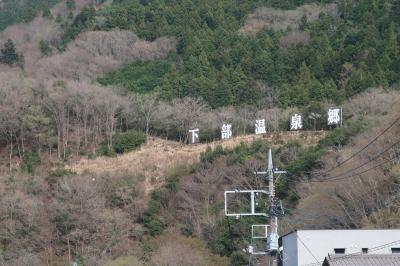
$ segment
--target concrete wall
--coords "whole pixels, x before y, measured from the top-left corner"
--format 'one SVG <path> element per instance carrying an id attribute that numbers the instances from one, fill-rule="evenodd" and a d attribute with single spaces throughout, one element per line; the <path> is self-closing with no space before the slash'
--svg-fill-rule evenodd
<path id="1" fill-rule="evenodd" d="M 322 263 L 324 259 L 329 253 L 334 255 L 334 248 L 346 248 L 345 254 L 348 254 L 360 252 L 362 248 L 372 248 L 400 240 L 400 230 L 299 230 L 283 237 L 282 239 L 283 251 L 287 257 L 283 262 L 283 266 L 294 266 L 315 263 L 317 260 Z M 400 243 L 389 247 L 374 251 L 373 254 L 390 254 L 393 247 L 400 248 Z"/>

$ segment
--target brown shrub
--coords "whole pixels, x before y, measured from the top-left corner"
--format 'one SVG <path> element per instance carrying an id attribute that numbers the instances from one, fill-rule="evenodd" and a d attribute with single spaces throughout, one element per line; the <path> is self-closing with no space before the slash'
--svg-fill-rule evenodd
<path id="1" fill-rule="evenodd" d="M 371 117 L 376 116 L 378 118 L 384 114 L 390 113 L 395 106 L 399 102 L 400 98 L 400 93 L 397 92 L 399 91 L 378 89 L 374 88 L 364 92 L 354 97 L 349 99 L 345 105 L 344 110 L 352 116 L 358 116 L 362 117 L 367 116 Z"/>
<path id="2" fill-rule="evenodd" d="M 254 13 L 250 14 L 246 20 L 245 24 L 239 31 L 239 33 L 247 35 L 254 36 L 261 30 L 266 27 L 275 30 L 286 30 L 289 26 L 293 29 L 298 29 L 302 16 L 307 16 L 308 21 L 313 21 L 317 19 L 320 13 L 326 13 L 332 16 L 337 16 L 337 8 L 336 4 L 319 5 L 315 4 L 308 4 L 298 7 L 293 10 L 281 10 L 270 8 L 263 7 L 256 9 Z"/>
<path id="3" fill-rule="evenodd" d="M 292 31 L 288 33 L 285 36 L 281 37 L 280 42 L 280 46 L 284 48 L 286 48 L 292 45 L 295 45 L 300 44 L 305 45 L 309 43 L 310 39 L 310 35 L 308 32 L 302 31 Z"/>

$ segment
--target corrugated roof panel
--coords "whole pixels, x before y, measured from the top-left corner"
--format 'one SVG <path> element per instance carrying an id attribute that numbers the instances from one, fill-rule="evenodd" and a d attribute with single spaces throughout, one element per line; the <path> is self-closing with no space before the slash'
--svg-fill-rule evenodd
<path id="1" fill-rule="evenodd" d="M 400 266 L 400 254 L 366 254 L 364 255 L 333 255 L 326 257 L 326 261 L 329 266 Z"/>

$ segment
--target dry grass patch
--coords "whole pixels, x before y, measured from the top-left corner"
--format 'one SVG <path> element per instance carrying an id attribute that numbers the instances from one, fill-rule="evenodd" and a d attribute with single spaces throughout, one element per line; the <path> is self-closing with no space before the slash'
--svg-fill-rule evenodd
<path id="1" fill-rule="evenodd" d="M 189 238 L 173 234 L 166 234 L 158 238 L 160 244 L 159 248 L 152 257 L 150 265 L 166 266 L 175 265 L 191 265 L 195 266 L 210 265 L 229 265 L 228 257 L 221 257 L 210 252 L 203 241 L 193 238 Z"/>
<path id="2" fill-rule="evenodd" d="M 286 48 L 292 45 L 302 44 L 305 45 L 309 43 L 310 39 L 310 35 L 308 32 L 304 31 L 291 31 L 284 36 L 280 38 L 280 46 L 284 48 Z"/>
<path id="3" fill-rule="evenodd" d="M 280 145 L 295 140 L 299 140 L 305 145 L 314 145 L 325 136 L 325 132 L 283 132 L 281 133 L 270 133 L 262 135 L 248 135 L 236 137 L 226 141 L 216 141 L 209 144 L 187 145 L 172 141 L 165 140 L 157 138 L 149 138 L 146 144 L 141 147 L 140 150 L 135 151 L 112 158 L 106 157 L 99 157 L 93 160 L 87 159 L 83 159 L 70 165 L 69 169 L 80 174 L 86 172 L 97 173 L 101 173 L 105 172 L 114 173 L 123 171 L 129 173 L 146 177 L 146 194 L 152 190 L 156 184 L 163 184 L 163 178 L 168 171 L 179 165 L 189 165 L 200 161 L 200 154 L 205 151 L 208 146 L 214 147 L 221 144 L 224 148 L 232 148 L 238 146 L 241 142 L 250 143 L 258 139 L 262 139 L 275 145 Z"/>

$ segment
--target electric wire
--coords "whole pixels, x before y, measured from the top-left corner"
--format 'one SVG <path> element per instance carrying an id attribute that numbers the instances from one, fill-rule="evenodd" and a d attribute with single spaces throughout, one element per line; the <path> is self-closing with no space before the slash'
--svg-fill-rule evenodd
<path id="1" fill-rule="evenodd" d="M 397 244 L 400 244 L 400 240 L 395 240 L 395 241 L 383 244 L 383 245 L 378 246 L 371 248 L 368 249 L 368 254 L 372 253 L 373 252 L 378 251 L 385 248 L 390 247 Z M 350 254 L 338 256 L 330 259 L 336 261 L 338 260 L 341 260 L 347 258 L 361 255 L 361 256 L 365 253 L 360 252 L 350 253 Z M 317 265 L 317 263 L 311 263 L 300 265 L 303 266 L 315 266 L 320 265 L 319 261 Z"/>
<path id="2" fill-rule="evenodd" d="M 332 171 L 340 167 L 357 156 L 359 154 L 369 147 L 371 145 L 389 130 L 398 122 L 400 121 L 400 117 L 398 117 L 387 127 L 379 134 L 366 144 L 366 145 L 356 152 L 352 154 L 352 155 L 342 162 L 341 162 L 336 166 L 329 169 L 322 173 L 313 176 L 314 178 L 317 177 L 323 176 Z M 382 154 L 397 144 L 400 143 L 400 140 L 396 142 L 396 143 L 389 147 L 384 151 L 380 154 L 376 156 L 372 159 L 356 168 L 352 169 L 341 174 L 339 175 L 341 176 L 348 173 L 349 171 L 353 171 L 360 168 L 365 165 L 373 161 Z M 301 179 L 303 179 L 298 176 L 291 174 L 293 176 Z M 328 177 L 331 178 L 335 178 L 339 176 L 334 176 L 332 177 Z M 310 180 L 306 180 L 308 181 L 301 181 L 304 182 L 310 182 Z M 325 182 L 326 179 L 321 180 Z M 292 182 L 297 182 L 293 180 Z"/>
<path id="3" fill-rule="evenodd" d="M 400 144 L 400 140 L 399 140 L 394 143 L 366 162 L 363 163 L 353 168 L 335 176 L 331 176 L 327 178 L 323 179 L 309 180 L 305 180 L 301 177 L 288 172 L 291 176 L 298 178 L 300 180 L 287 180 L 287 182 L 296 183 L 309 183 L 324 182 L 328 182 L 332 180 L 341 180 L 353 177 L 369 171 L 385 163 L 393 160 L 399 157 L 397 156 L 394 158 L 387 160 L 383 163 L 377 165 L 365 171 L 359 173 L 355 173 L 353 172 L 367 165 L 372 162 L 376 161 L 378 159 L 385 153 L 395 146 L 399 144 Z M 346 176 L 349 175 L 350 173 L 350 176 Z"/>
<path id="4" fill-rule="evenodd" d="M 362 171 L 363 172 L 353 173 L 351 174 L 353 175 L 341 177 L 316 181 L 318 180 L 313 180 L 309 181 L 312 183 L 321 182 L 335 182 L 350 178 L 353 178 L 354 176 L 358 176 L 375 169 L 387 163 L 395 160 L 399 158 L 398 157 L 394 157 L 396 158 L 388 159 L 374 166 Z"/>
<path id="5" fill-rule="evenodd" d="M 371 170 L 376 168 L 386 163 L 397 158 L 390 159 L 383 162 L 368 169 L 358 173 L 353 172 L 372 162 L 378 159 L 382 155 L 400 142 L 399 140 L 371 159 L 364 163 L 356 167 L 338 175 L 330 177 L 325 179 L 311 180 L 305 182 L 319 182 L 336 181 L 351 177 L 360 175 Z M 354 158 L 366 149 L 382 136 L 400 120 L 400 117 L 399 117 L 377 136 L 368 143 L 365 146 L 342 162 L 341 162 L 336 166 L 328 170 L 323 173 L 317 175 L 313 177 L 323 176 L 332 171 L 342 166 L 346 163 Z M 303 241 L 299 237 L 299 240 L 306 249 L 309 252 L 319 265 L 320 263 L 312 252 Z M 228 224 L 230 236 L 232 241 L 233 241 L 230 225 L 228 220 Z M 296 191 L 292 190 L 293 193 L 300 197 L 300 196 Z M 285 221 L 289 226 L 293 229 L 292 225 Z M 289 181 L 294 181 L 293 179 Z M 346 176 L 350 174 L 350 176 Z"/>
<path id="6" fill-rule="evenodd" d="M 332 171 L 340 167 L 344 164 L 348 162 L 354 158 L 366 149 L 376 141 L 382 136 L 398 122 L 400 121 L 400 115 L 399 117 L 395 119 L 392 123 L 379 134 L 370 141 L 363 147 L 361 149 L 354 153 L 349 157 L 342 162 L 339 162 L 338 165 L 335 166 L 329 169 L 324 172 L 317 175 L 315 177 L 323 176 Z"/>
<path id="7" fill-rule="evenodd" d="M 363 172 L 357 172 L 355 173 L 353 172 L 372 162 L 379 158 L 381 156 L 386 152 L 396 145 L 400 143 L 400 140 L 399 140 L 378 154 L 368 161 L 344 173 L 321 180 L 314 180 L 300 181 L 303 182 L 309 183 L 320 182 L 334 182 L 360 175 L 379 167 L 383 165 L 396 159 L 397 159 L 397 156 L 391 159 L 386 160 L 374 166 L 362 171 Z M 301 196 L 293 189 L 290 191 L 298 197 L 301 198 Z M 293 180 L 288 180 L 290 184 L 290 182 L 296 183 L 295 182 L 297 181 Z M 291 175 L 296 177 L 296 176 L 290 173 Z"/>
<path id="8" fill-rule="evenodd" d="M 368 164 L 376 160 L 392 148 L 400 143 L 400 140 L 397 141 L 378 154 L 376 155 L 371 159 L 370 159 L 366 162 L 341 174 L 339 174 L 335 176 L 331 176 L 327 178 L 323 179 L 311 180 L 308 182 L 324 182 L 331 179 L 334 179 L 341 176 L 349 174 L 349 173 L 359 169 Z"/>
<path id="9" fill-rule="evenodd" d="M 315 260 L 318 265 L 320 264 L 320 262 L 316 257 L 311 250 L 298 235 L 297 237 L 298 239 L 305 248 L 307 251 Z M 292 231 L 295 231 L 295 228 L 290 224 L 286 221 L 282 220 L 283 221 L 290 227 Z"/>
<path id="10" fill-rule="evenodd" d="M 343 173 L 323 179 L 309 180 L 305 180 L 302 178 L 288 172 L 291 175 L 300 179 L 302 181 L 292 180 L 286 180 L 287 182 L 292 183 L 306 183 L 329 182 L 333 182 L 345 179 L 354 177 L 372 170 L 390 161 L 395 159 L 388 160 L 375 166 L 368 169 L 359 173 L 355 173 L 353 172 L 376 160 L 385 153 L 389 150 L 395 146 L 400 143 L 400 139 L 394 143 L 366 162 L 362 164 Z M 377 136 L 360 150 L 356 153 L 355 153 L 346 160 L 348 161 L 356 156 L 355 155 L 361 152 L 371 145 L 375 141 L 386 132 L 394 125 L 400 120 L 400 116 L 388 127 Z M 294 190 L 292 188 L 291 192 L 297 196 L 301 198 L 299 194 Z M 327 171 L 325 173 L 330 171 L 338 167 L 334 167 Z M 321 176 L 323 174 L 320 174 L 313 177 Z M 343 163 L 340 164 L 343 165 Z"/>
<path id="11" fill-rule="evenodd" d="M 322 173 L 313 176 L 314 178 L 322 176 L 326 176 L 326 174 L 344 165 L 344 164 L 352 159 L 370 146 L 390 129 L 398 122 L 400 121 L 400 117 L 399 117 L 393 121 L 388 127 L 383 130 L 380 134 L 375 137 L 370 141 L 362 148 L 353 154 L 345 160 L 341 162 L 336 166 L 329 169 Z M 293 173 L 288 172 L 288 174 L 292 175 L 300 180 L 304 179 L 303 178 L 293 174 Z M 400 142 L 400 140 L 388 148 L 389 149 Z M 343 175 L 350 171 L 352 171 L 356 169 L 352 169 L 339 175 Z M 296 180 L 291 180 L 288 182 L 293 182 L 297 183 Z M 306 181 L 301 181 L 304 182 L 309 182 L 312 180 L 304 180 Z M 366 164 L 374 160 L 370 159 Z M 380 156 L 376 156 L 374 157 L 378 157 Z M 321 180 L 325 180 L 327 179 L 323 179 Z M 386 151 L 382 152 L 383 153 Z M 361 165 L 360 168 L 362 167 Z"/>

